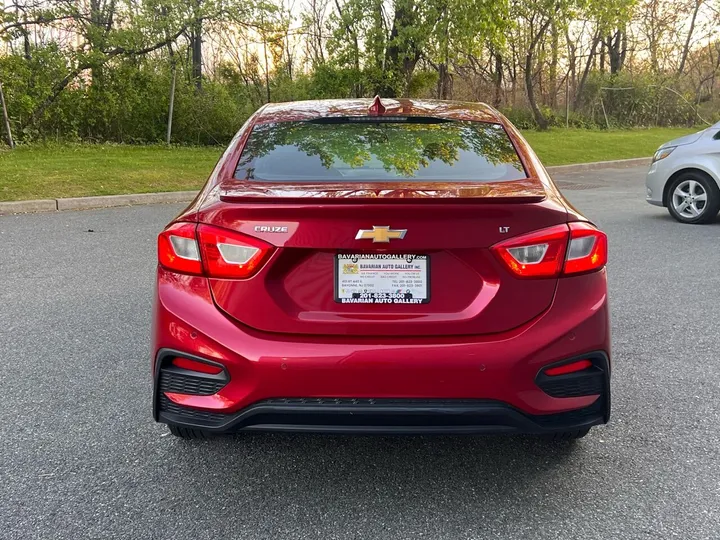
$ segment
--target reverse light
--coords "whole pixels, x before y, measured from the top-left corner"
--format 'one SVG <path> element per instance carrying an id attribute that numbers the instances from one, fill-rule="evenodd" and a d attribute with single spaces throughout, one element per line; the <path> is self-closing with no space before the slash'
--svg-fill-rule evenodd
<path id="1" fill-rule="evenodd" d="M 563 365 L 545 369 L 544 373 L 549 376 L 555 376 L 568 374 L 573 373 L 587 369 L 593 366 L 591 360 L 579 360 L 572 362 Z"/>
<path id="2" fill-rule="evenodd" d="M 607 262 L 607 235 L 588 223 L 580 222 L 569 223 L 570 233 L 571 237 L 566 260 L 563 272 L 565 274 L 575 274 L 594 271 L 599 269 L 605 266 Z"/>
<path id="3" fill-rule="evenodd" d="M 515 237 L 495 245 L 491 249 L 518 278 L 554 278 L 564 275 L 584 273 L 599 270 L 607 264 L 607 236 L 589 223 L 576 222 L 551 227 Z"/>
<path id="4" fill-rule="evenodd" d="M 255 274 L 268 259 L 274 249 L 272 245 L 255 238 L 231 231 L 206 225 L 199 225 L 197 230 L 202 262 L 207 277 L 229 279 L 246 279 Z"/>
<path id="5" fill-rule="evenodd" d="M 178 357 L 172 359 L 172 365 L 179 368 L 202 373 L 209 374 L 219 374 L 224 371 L 221 367 L 211 364 L 191 359 Z"/>
<path id="6" fill-rule="evenodd" d="M 185 274 L 202 275 L 202 267 L 199 250 L 196 242 L 195 229 L 196 225 L 192 223 L 176 223 L 161 232 L 158 237 L 158 260 L 161 265 L 170 270 Z"/>

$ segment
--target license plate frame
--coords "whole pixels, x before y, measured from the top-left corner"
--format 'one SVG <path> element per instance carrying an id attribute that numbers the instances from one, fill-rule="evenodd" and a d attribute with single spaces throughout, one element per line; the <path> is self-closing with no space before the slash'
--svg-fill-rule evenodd
<path id="1" fill-rule="evenodd" d="M 430 302 L 430 256 L 426 254 L 388 253 L 336 253 L 333 258 L 334 270 L 334 299 L 336 303 L 347 304 L 374 304 L 411 305 L 426 304 Z M 383 289 L 374 291 L 353 291 L 354 288 L 364 286 L 349 283 L 350 278 L 357 281 L 361 273 L 361 264 L 370 265 L 378 265 L 382 267 L 362 270 L 370 274 L 374 272 L 374 276 L 368 275 L 368 279 L 374 282 L 370 288 Z M 417 275 L 413 280 L 412 285 L 408 287 L 406 274 Z M 344 265 L 356 265 L 355 272 L 348 272 Z M 378 272 L 384 277 L 378 277 Z M 358 276 L 353 278 L 348 276 Z"/>

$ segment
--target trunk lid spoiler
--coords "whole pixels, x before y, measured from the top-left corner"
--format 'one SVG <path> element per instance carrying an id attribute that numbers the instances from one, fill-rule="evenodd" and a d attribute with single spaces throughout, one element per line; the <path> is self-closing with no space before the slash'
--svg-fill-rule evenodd
<path id="1" fill-rule="evenodd" d="M 545 188 L 539 179 L 530 178 L 521 180 L 481 183 L 362 183 L 327 184 L 258 182 L 238 181 L 223 183 L 217 186 L 216 198 L 225 202 L 247 202 L 256 201 L 266 203 L 276 200 L 286 203 L 295 200 L 307 203 L 310 200 L 321 200 L 325 203 L 391 202 L 441 202 L 446 203 L 454 201 L 461 202 L 538 202 L 547 197 Z"/>

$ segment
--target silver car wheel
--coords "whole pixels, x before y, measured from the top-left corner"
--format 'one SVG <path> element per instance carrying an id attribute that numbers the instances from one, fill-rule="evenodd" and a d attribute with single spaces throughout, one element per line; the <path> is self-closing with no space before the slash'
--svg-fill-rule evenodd
<path id="1" fill-rule="evenodd" d="M 703 185 L 695 180 L 685 180 L 679 184 L 673 192 L 672 203 L 675 210 L 679 215 L 685 218 L 692 219 L 701 215 L 705 209 L 707 204 L 707 194 Z"/>

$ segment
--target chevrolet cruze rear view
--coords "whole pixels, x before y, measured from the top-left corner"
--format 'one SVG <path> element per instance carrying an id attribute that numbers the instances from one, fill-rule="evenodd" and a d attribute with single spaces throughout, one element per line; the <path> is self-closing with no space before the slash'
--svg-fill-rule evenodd
<path id="1" fill-rule="evenodd" d="M 153 341 L 154 416 L 178 436 L 188 438 L 250 430 L 340 433 L 528 433 L 566 439 L 582 437 L 593 426 L 608 422 L 610 411 L 610 338 L 606 279 L 607 237 L 565 200 L 521 135 L 500 113 L 481 103 L 374 99 L 269 104 L 261 109 L 241 128 L 193 203 L 159 234 Z"/>

